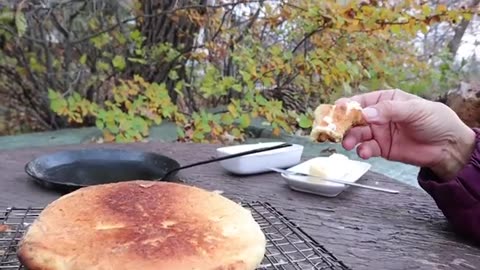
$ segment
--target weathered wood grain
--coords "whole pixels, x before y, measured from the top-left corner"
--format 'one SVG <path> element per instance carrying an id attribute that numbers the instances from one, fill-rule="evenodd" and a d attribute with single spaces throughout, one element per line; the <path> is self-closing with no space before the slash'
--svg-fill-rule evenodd
<path id="1" fill-rule="evenodd" d="M 235 176 L 227 174 L 217 163 L 186 169 L 178 175 L 185 183 L 212 190 L 222 190 L 226 196 L 235 200 L 254 200 L 267 201 L 300 226 L 310 235 L 353 269 L 480 269 L 480 249 L 453 233 L 432 199 L 423 191 L 372 172 L 367 173 L 359 182 L 372 185 L 379 184 L 384 187 L 400 190 L 400 194 L 394 195 L 351 187 L 335 198 L 328 198 L 297 192 L 289 189 L 278 174 L 266 174 L 251 176 Z M 43 206 L 62 195 L 55 192 L 42 189 L 33 183 L 23 171 L 24 165 L 33 158 L 41 154 L 58 150 L 86 147 L 117 147 L 141 149 L 158 152 L 176 158 L 182 165 L 215 156 L 215 146 L 207 145 L 147 143 L 126 145 L 87 145 L 5 151 L 0 154 L 0 207 L 13 206 Z"/>

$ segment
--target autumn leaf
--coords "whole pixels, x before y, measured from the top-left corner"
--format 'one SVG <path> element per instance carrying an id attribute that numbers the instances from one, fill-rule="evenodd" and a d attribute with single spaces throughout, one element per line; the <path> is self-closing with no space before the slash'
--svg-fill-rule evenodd
<path id="1" fill-rule="evenodd" d="M 446 12 L 448 10 L 446 5 L 442 4 L 441 4 L 437 6 L 436 10 L 440 13 Z"/>
<path id="2" fill-rule="evenodd" d="M 108 131 L 104 131 L 103 136 L 105 141 L 108 142 L 113 142 L 115 140 L 115 136 L 109 132 Z"/>
<path id="3" fill-rule="evenodd" d="M 277 127 L 273 129 L 272 134 L 275 136 L 280 136 L 281 132 L 281 129 Z"/>
<path id="4" fill-rule="evenodd" d="M 238 116 L 238 112 L 236 107 L 234 106 L 236 105 L 230 104 L 228 106 L 228 110 L 232 116 L 233 117 L 237 118 L 236 117 Z"/>

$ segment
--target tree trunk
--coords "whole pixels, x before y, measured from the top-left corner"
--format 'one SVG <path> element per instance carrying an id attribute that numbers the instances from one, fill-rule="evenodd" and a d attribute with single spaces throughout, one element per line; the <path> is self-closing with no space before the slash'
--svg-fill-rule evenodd
<path id="1" fill-rule="evenodd" d="M 464 35 L 467 29 L 470 24 L 470 20 L 463 19 L 460 23 L 454 30 L 454 36 L 450 42 L 449 41 L 448 47 L 450 52 L 455 57 L 457 53 L 462 41 Z M 471 3 L 470 7 L 473 11 L 480 4 L 480 0 L 475 0 Z"/>
<path id="2" fill-rule="evenodd" d="M 142 11 L 145 19 L 138 24 L 139 28 L 146 39 L 144 43 L 145 48 L 150 48 L 162 43 L 168 43 L 174 48 L 183 52 L 187 52 L 191 50 L 194 44 L 195 36 L 201 27 L 192 21 L 185 15 L 185 11 L 190 10 L 195 10 L 201 14 L 205 14 L 205 7 L 207 0 L 196 1 L 192 0 L 142 0 Z M 168 77 L 169 73 L 174 67 L 180 79 L 185 79 L 186 74 L 185 65 L 186 59 L 177 59 L 170 61 L 160 59 L 155 63 L 148 63 L 149 68 L 141 67 L 134 68 L 133 72 L 140 75 L 146 80 L 152 82 L 166 83 L 172 102 L 177 103 L 177 94 L 174 89 L 177 80 L 173 80 Z M 180 9 L 183 13 L 177 13 Z M 187 9 L 181 9 L 186 7 L 190 7 Z"/>

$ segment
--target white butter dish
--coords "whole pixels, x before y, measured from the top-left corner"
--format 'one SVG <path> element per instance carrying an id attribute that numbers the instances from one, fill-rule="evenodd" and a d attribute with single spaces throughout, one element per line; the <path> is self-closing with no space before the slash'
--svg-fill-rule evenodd
<path id="1" fill-rule="evenodd" d="M 310 177 L 287 174 L 281 174 L 291 189 L 303 192 L 310 193 L 327 197 L 335 197 L 348 187 L 347 185 L 322 180 L 317 178 L 311 179 Z M 335 179 L 353 183 L 360 179 L 371 167 L 369 163 L 348 159 L 337 159 L 335 162 L 335 168 L 341 168 L 342 171 L 335 173 Z M 309 174 L 311 165 L 315 163 L 318 164 L 332 162 L 328 157 L 318 157 L 306 161 L 288 169 L 290 171 Z"/>
<path id="2" fill-rule="evenodd" d="M 241 175 L 248 174 L 253 174 L 267 172 L 271 167 L 280 168 L 287 168 L 296 165 L 300 162 L 304 147 L 301 145 L 293 144 L 291 146 L 253 154 L 225 160 L 219 162 L 224 169 L 232 173 Z M 285 143 L 283 142 L 268 142 L 264 143 L 246 144 L 216 148 L 217 153 L 217 157 L 221 157 L 266 147 L 271 147 Z"/>

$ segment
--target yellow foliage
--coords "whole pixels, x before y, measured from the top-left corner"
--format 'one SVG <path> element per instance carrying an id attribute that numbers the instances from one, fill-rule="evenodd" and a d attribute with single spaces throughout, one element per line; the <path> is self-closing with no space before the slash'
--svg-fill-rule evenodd
<path id="1" fill-rule="evenodd" d="M 159 123 L 164 119 L 176 121 L 179 126 L 179 137 L 200 142 L 221 140 L 226 135 L 241 139 L 244 129 L 250 125 L 253 118 L 262 117 L 269 123 L 275 135 L 279 135 L 282 131 L 293 132 L 297 125 L 307 129 L 311 123 L 311 110 L 301 113 L 287 111 L 279 100 L 268 100 L 263 97 L 263 89 L 283 89 L 287 86 L 304 90 L 301 95 L 317 94 L 325 98 L 336 92 L 345 93 L 360 89 L 372 90 L 390 86 L 399 86 L 411 76 L 424 76 L 429 67 L 417 58 L 409 41 L 420 31 L 426 32 L 431 25 L 440 22 L 457 22 L 464 17 L 471 16 L 472 10 L 450 10 L 444 5 L 432 6 L 411 1 L 401 1 L 393 6 L 384 1 L 348 1 L 344 4 L 334 0 L 287 0 L 272 4 L 265 2 L 259 16 L 255 15 L 256 7 L 251 5 L 251 14 L 241 18 L 232 17 L 239 1 L 221 8 L 207 7 L 201 12 L 197 9 L 180 9 L 168 16 L 175 21 L 187 18 L 195 24 L 204 27 L 206 39 L 198 48 L 175 48 L 170 44 L 158 44 L 157 54 L 150 52 L 151 48 L 135 47 L 141 56 L 158 55 L 166 59 L 188 58 L 188 68 L 173 61 L 168 74 L 181 98 L 190 95 L 190 101 L 212 101 L 225 100 L 225 112 L 213 113 L 204 107 L 192 112 L 181 111 L 171 100 L 166 84 L 149 82 L 139 76 L 119 81 L 111 91 L 112 97 L 106 105 L 92 103 L 85 99 L 76 97 L 70 100 L 55 92 L 50 93 L 51 107 L 58 114 L 78 123 L 87 116 L 95 117 L 99 128 L 103 129 L 107 140 L 138 140 L 147 135 L 150 125 Z M 122 40 L 117 32 L 113 35 L 100 35 L 92 41 L 99 50 L 116 40 Z M 124 56 L 114 58 L 117 69 L 125 69 Z M 133 31 L 130 36 L 138 45 L 143 40 L 139 31 Z M 110 67 L 106 63 L 96 63 L 102 71 L 108 72 Z M 85 63 L 87 57 L 82 55 L 80 62 Z M 156 59 L 142 59 L 147 63 Z M 188 72 L 176 72 L 183 68 Z"/>

